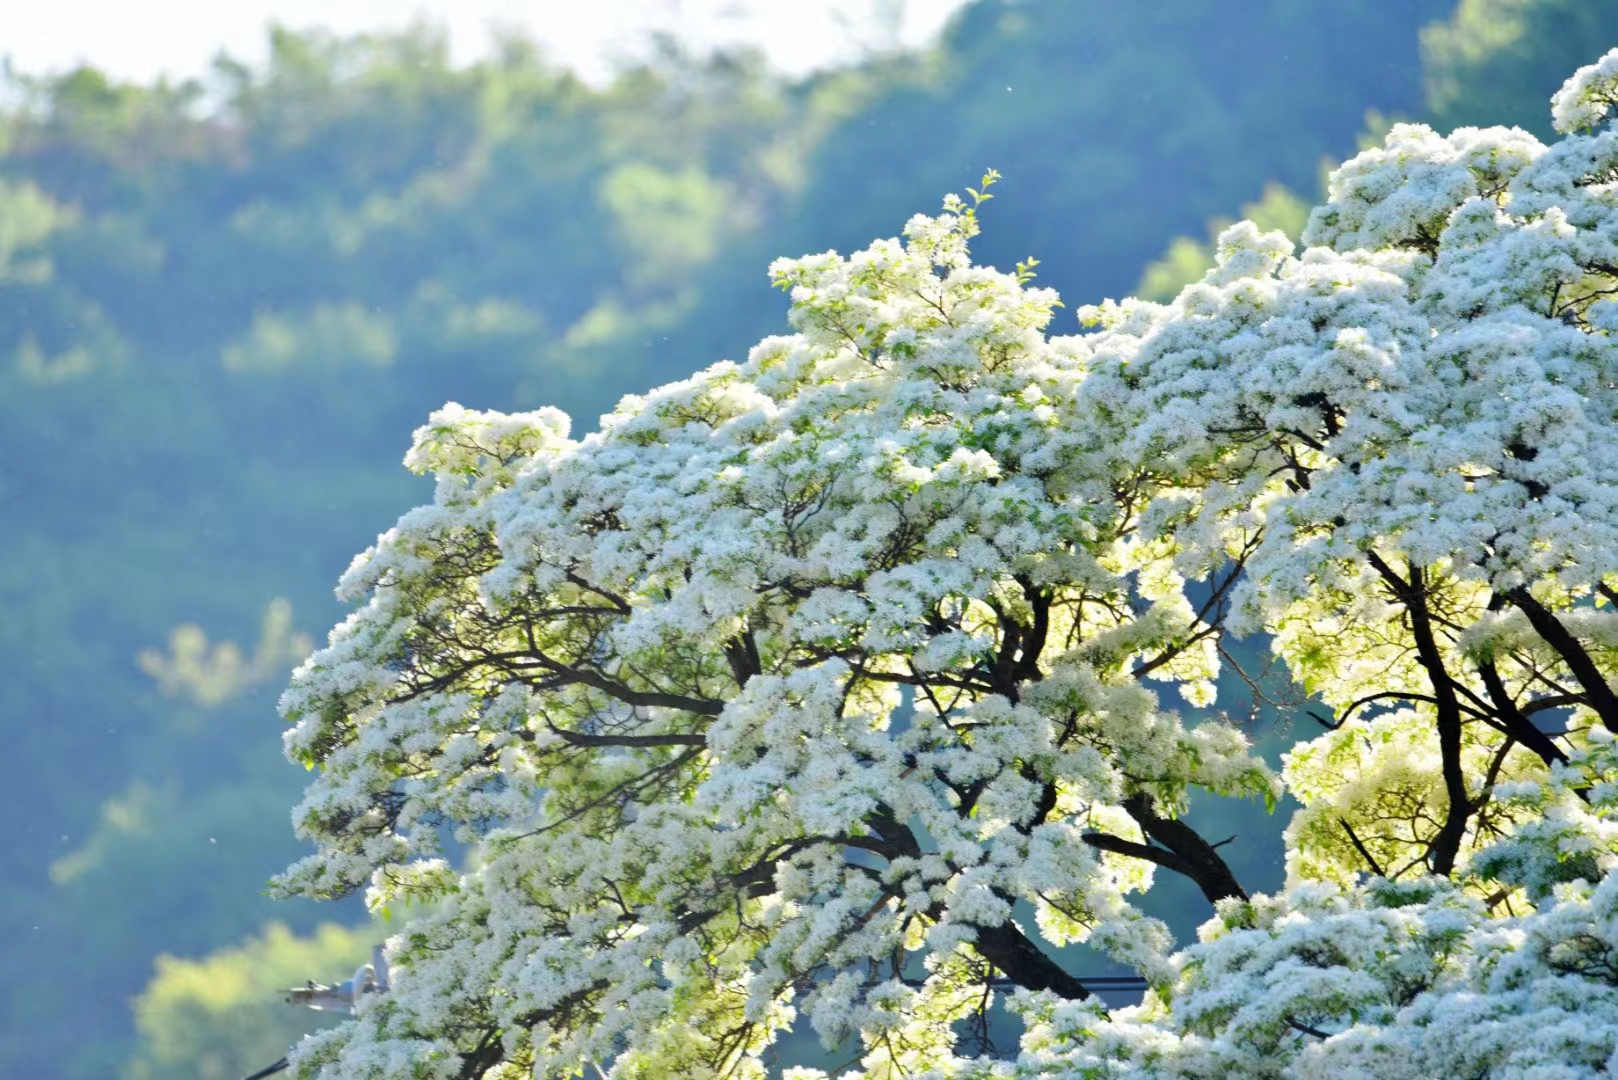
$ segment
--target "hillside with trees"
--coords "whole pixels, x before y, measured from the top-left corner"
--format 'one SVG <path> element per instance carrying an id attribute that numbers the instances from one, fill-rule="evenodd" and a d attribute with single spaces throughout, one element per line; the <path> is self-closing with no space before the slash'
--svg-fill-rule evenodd
<path id="1" fill-rule="evenodd" d="M 965 8 L 936 47 L 790 83 L 752 56 L 690 57 L 673 44 L 603 88 L 586 85 L 518 38 L 474 66 L 457 68 L 434 30 L 346 40 L 277 30 L 264 67 L 221 61 L 204 84 L 125 85 L 89 69 L 51 76 L 10 72 L 0 108 L 0 495 L 0 592 L 7 606 L 0 705 L 16 744 L 0 799 L 14 827 L 0 900 L 5 929 L 0 1074 L 48 1077 L 239 1076 L 287 1036 L 278 1014 L 276 955 L 331 920 L 362 928 L 364 908 L 268 899 L 264 882 L 302 853 L 286 817 L 308 775 L 282 762 L 274 706 L 290 669 L 342 614 L 328 591 L 352 556 L 432 487 L 398 468 L 410 432 L 447 401 L 498 411 L 561 406 L 583 433 L 621 398 L 731 358 L 782 327 L 787 305 L 763 271 L 777 255 L 857 250 L 993 166 L 1006 176 L 974 259 L 1006 269 L 1027 258 L 1071 306 L 1127 293 L 1171 242 L 1261 197 L 1269 183 L 1312 194 L 1322 162 L 1351 156 L 1368 114 L 1443 121 L 1520 116 L 1546 136 L 1544 102 L 1566 74 L 1618 37 L 1618 21 L 1594 7 L 1546 2 L 1508 5 L 1515 34 L 1498 34 L 1500 3 L 1317 5 L 1271 0 L 1216 15 L 1205 6 L 983 1 Z M 1266 889 L 1280 883 L 1278 824 L 1258 810 L 1232 820 L 1271 836 L 1234 859 Z M 1260 749 L 1272 759 L 1292 735 L 1279 728 Z"/>

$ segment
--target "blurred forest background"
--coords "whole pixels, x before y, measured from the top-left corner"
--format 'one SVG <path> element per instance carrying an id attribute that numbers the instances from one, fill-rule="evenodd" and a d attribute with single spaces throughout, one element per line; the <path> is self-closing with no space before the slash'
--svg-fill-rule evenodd
<path id="1" fill-rule="evenodd" d="M 784 80 L 753 55 L 690 56 L 671 42 L 603 88 L 585 84 L 518 37 L 475 66 L 456 67 L 435 30 L 348 39 L 275 31 L 267 65 L 220 62 L 202 83 L 126 85 L 88 68 L 46 77 L 11 70 L 0 84 L 0 710 L 8 742 L 0 804 L 8 829 L 0 887 L 0 1077 L 226 1080 L 268 1063 L 321 1018 L 282 1005 L 275 988 L 344 977 L 384 933 L 358 906 L 269 902 L 263 883 L 299 853 L 287 820 L 306 775 L 281 760 L 274 702 L 289 669 L 342 614 L 328 590 L 351 557 L 431 489 L 398 465 L 412 429 L 448 398 L 476 408 L 565 407 L 580 434 L 621 395 L 680 377 L 783 329 L 784 302 L 764 274 L 774 256 L 863 246 L 994 167 L 1006 176 L 977 249 L 980 260 L 1005 267 L 1030 254 L 1070 305 L 1055 330 L 1074 332 L 1073 306 L 1138 290 L 1164 298 L 1208 264 L 1210 230 L 1243 213 L 1296 234 L 1330 164 L 1399 117 L 1452 126 L 1508 120 L 1549 138 L 1547 98 L 1573 69 L 1618 43 L 1618 4 L 1570 0 L 1263 0 L 1221 5 L 1194 0 L 981 0 L 964 8 L 929 51 L 873 56 L 805 80 Z M 1279 825 L 1231 809 L 1251 885 L 1279 885 Z M 1272 754 L 1289 737 L 1261 726 Z"/>

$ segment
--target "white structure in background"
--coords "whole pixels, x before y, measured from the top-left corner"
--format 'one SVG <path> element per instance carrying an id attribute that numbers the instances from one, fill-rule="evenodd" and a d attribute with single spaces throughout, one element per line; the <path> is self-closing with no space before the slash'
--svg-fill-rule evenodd
<path id="1" fill-rule="evenodd" d="M 318 1011 L 346 1012 L 351 1015 L 357 1014 L 359 1000 L 365 994 L 386 991 L 388 987 L 388 969 L 382 945 L 373 946 L 372 962 L 362 965 L 349 980 L 330 986 L 310 981 L 305 987 L 289 989 L 286 1001 Z"/>

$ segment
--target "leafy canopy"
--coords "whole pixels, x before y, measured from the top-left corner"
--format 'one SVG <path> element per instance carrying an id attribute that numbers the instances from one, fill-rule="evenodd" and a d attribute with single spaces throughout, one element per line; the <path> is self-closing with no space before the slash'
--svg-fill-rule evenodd
<path id="1" fill-rule="evenodd" d="M 299 670 L 284 700 L 288 754 L 319 770 L 294 820 L 319 849 L 278 879 L 282 891 L 423 908 L 389 947 L 394 983 L 350 1024 L 304 1041 L 293 1060 L 305 1077 L 763 1076 L 771 1045 L 801 1015 L 828 1045 L 857 1042 L 864 1076 L 1373 1077 L 1582 1075 L 1618 1058 L 1616 843 L 1618 600 L 1618 358 L 1609 341 L 1618 284 L 1618 134 L 1605 127 L 1618 92 L 1618 50 L 1572 77 L 1553 103 L 1563 140 L 1548 149 L 1522 130 L 1404 126 L 1336 171 L 1296 255 L 1286 236 L 1239 223 L 1220 236 L 1217 265 L 1167 305 L 1130 300 L 1080 310 L 1091 334 L 1047 337 L 1055 294 L 969 260 L 982 191 L 848 258 L 831 253 L 774 264 L 796 332 L 621 406 L 581 440 L 557 410 L 505 415 L 446 406 L 418 431 L 406 464 L 437 476 L 437 493 L 355 560 L 339 589 L 358 608 Z M 1259 632 L 1331 715 L 1271 773 L 1229 723 L 1182 721 L 1173 703 L 1210 704 L 1226 634 Z M 1193 792 L 1296 799 L 1284 892 L 1250 896 L 1189 812 Z M 1140 1007 L 1107 1012 L 1050 948 L 1081 940 L 1138 970 L 1153 987 Z M 1139 904 L 1158 871 L 1187 876 L 1214 909 L 1197 943 L 1182 951 Z M 1026 1025 L 1019 1057 L 987 1056 L 987 1008 L 1001 994 Z M 446 831 L 473 850 L 459 874 L 439 852 Z"/>

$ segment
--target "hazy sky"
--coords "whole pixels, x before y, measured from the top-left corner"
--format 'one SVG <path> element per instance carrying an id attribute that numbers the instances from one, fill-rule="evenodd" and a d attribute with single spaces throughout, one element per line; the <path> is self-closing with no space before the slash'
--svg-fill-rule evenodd
<path id="1" fill-rule="evenodd" d="M 294 28 L 324 26 L 341 32 L 404 26 L 420 16 L 448 26 L 457 58 L 474 58 L 486 45 L 490 26 L 520 26 L 546 44 L 555 56 L 594 79 L 610 71 L 611 57 L 632 54 L 650 30 L 671 30 L 701 45 L 748 42 L 762 46 L 781 66 L 796 73 L 831 65 L 858 52 L 862 46 L 920 42 L 933 35 L 964 0 L 219 0 L 0 0 L 0 50 L 24 73 L 54 72 L 86 61 L 121 77 L 148 81 L 161 73 L 180 78 L 201 73 L 219 49 L 251 61 L 263 57 L 264 28 L 271 19 Z"/>

